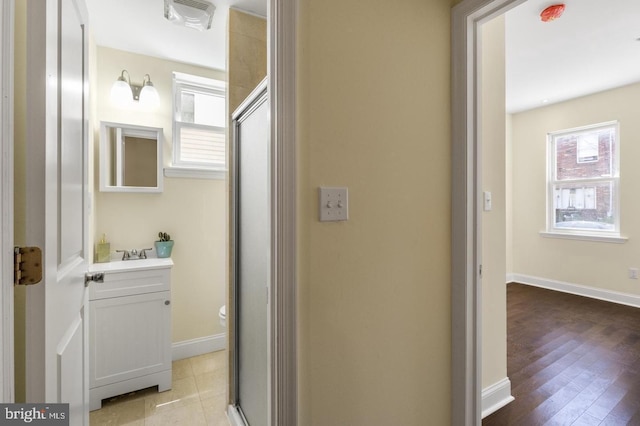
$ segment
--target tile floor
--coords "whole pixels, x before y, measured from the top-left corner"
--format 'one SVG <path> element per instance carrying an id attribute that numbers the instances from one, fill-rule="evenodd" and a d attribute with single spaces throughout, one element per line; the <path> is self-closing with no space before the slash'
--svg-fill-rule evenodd
<path id="1" fill-rule="evenodd" d="M 226 415 L 227 361 L 227 351 L 219 351 L 173 362 L 173 373 L 172 390 L 159 393 L 155 387 L 104 400 L 102 409 L 90 412 L 90 426 L 117 425 L 137 426 L 164 425 L 191 425 L 230 426 Z"/>

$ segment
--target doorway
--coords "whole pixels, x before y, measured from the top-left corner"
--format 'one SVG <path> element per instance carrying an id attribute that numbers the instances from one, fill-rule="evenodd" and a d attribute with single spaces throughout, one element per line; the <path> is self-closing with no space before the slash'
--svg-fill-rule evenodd
<path id="1" fill-rule="evenodd" d="M 480 48 L 480 26 L 526 0 L 494 0 L 487 3 L 481 0 L 465 0 L 453 8 L 452 23 L 452 171 L 452 287 L 452 390 L 454 396 L 452 406 L 452 424 L 476 425 L 480 423 L 482 408 L 482 367 L 481 363 L 482 333 L 481 325 L 482 311 L 482 242 L 481 233 L 482 225 L 481 210 L 483 205 L 481 171 L 481 84 L 478 71 L 481 65 Z"/>
<path id="2" fill-rule="evenodd" d="M 295 424 L 297 416 L 296 412 L 297 394 L 296 382 L 295 317 L 295 179 L 295 45 L 296 11 L 295 2 L 288 0 L 274 0 L 269 4 L 270 28 L 270 59 L 269 84 L 271 93 L 270 114 L 273 123 L 271 130 L 276 148 L 271 160 L 276 164 L 273 169 L 273 187 L 278 189 L 274 204 L 274 234 L 278 236 L 277 241 L 273 243 L 274 250 L 272 274 L 274 275 L 272 296 L 278 303 L 273 305 L 269 314 L 274 318 L 273 327 L 282 338 L 272 344 L 274 351 L 272 383 L 273 397 L 270 401 L 272 424 Z M 3 179 L 2 216 L 2 242 L 13 247 L 13 238 L 4 238 L 10 236 L 10 209 L 13 192 L 13 181 Z M 11 89 L 12 63 L 12 44 L 6 42 L 7 37 L 3 37 L 3 58 L 10 58 L 3 62 L 3 86 L 5 93 Z M 3 354 L 13 354 L 13 321 L 5 321 L 3 325 Z M 12 11 L 14 1 L 3 2 L 2 35 L 12 35 L 12 20 L 8 13 Z M 13 379 L 11 362 L 2 362 L 6 368 L 2 377 L 5 402 L 10 389 L 12 399 Z M 3 113 L 3 122 L 10 125 L 2 126 L 4 135 L 10 131 L 12 122 Z M 10 139 L 3 137 L 3 152 L 11 152 L 12 144 Z M 3 275 L 3 293 L 7 295 L 12 281 Z M 2 158 L 9 159 L 8 165 L 3 161 L 3 177 L 12 166 L 9 155 Z M 10 297 L 3 297 L 7 306 L 5 313 L 12 308 Z M 8 264 L 8 258 L 2 257 L 3 264 Z M 2 270 L 8 272 L 11 268 L 7 267 Z M 12 96 L 2 98 L 10 101 Z"/>

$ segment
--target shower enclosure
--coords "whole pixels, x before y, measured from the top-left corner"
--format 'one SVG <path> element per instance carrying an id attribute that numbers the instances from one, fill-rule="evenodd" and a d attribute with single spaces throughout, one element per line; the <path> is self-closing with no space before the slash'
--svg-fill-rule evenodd
<path id="1" fill-rule="evenodd" d="M 269 354 L 269 290 L 271 237 L 270 198 L 270 170 L 269 127 L 266 78 L 240 106 L 233 114 L 233 142 L 232 155 L 233 167 L 231 204 L 232 208 L 232 285 L 232 310 L 230 318 L 231 374 L 229 417 L 234 425 L 267 426 L 269 417 L 269 380 L 268 376 Z"/>

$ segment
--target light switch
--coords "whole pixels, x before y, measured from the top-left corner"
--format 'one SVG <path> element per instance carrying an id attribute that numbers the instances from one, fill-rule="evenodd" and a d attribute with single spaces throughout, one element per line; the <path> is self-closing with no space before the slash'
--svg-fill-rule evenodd
<path id="1" fill-rule="evenodd" d="M 491 211 L 492 209 L 492 195 L 490 191 L 484 191 L 483 195 L 484 201 L 484 211 Z"/>
<path id="2" fill-rule="evenodd" d="M 319 187 L 319 217 L 320 221 L 344 221 L 348 219 L 348 189 L 345 187 Z"/>

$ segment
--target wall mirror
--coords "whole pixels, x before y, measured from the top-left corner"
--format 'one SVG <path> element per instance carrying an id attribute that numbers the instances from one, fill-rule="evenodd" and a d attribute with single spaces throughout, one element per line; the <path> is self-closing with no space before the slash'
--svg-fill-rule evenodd
<path id="1" fill-rule="evenodd" d="M 107 192 L 162 192 L 162 165 L 162 128 L 158 128 L 110 122 L 101 122 L 100 147 L 100 191 Z"/>

